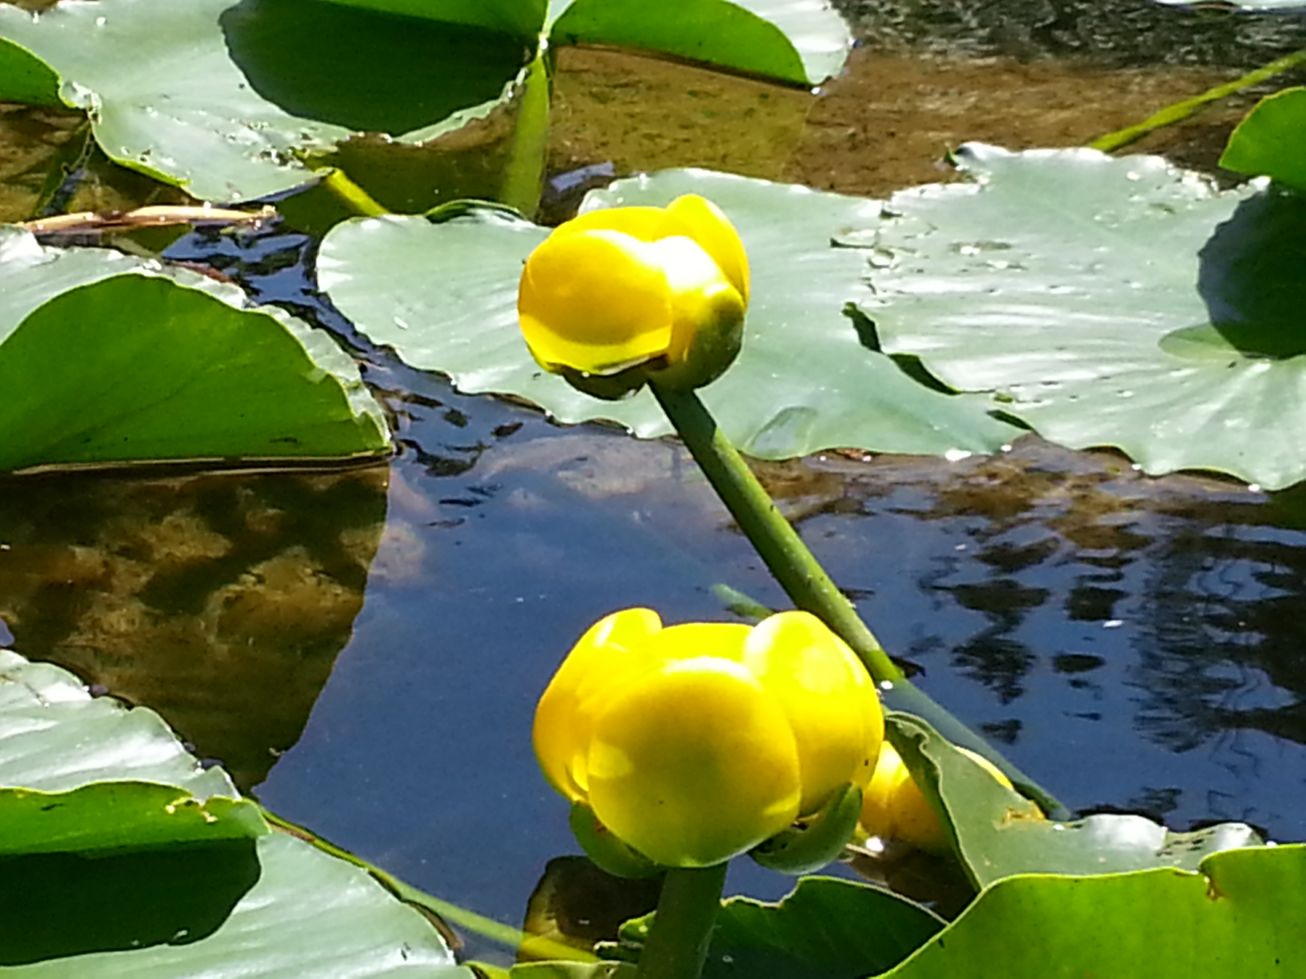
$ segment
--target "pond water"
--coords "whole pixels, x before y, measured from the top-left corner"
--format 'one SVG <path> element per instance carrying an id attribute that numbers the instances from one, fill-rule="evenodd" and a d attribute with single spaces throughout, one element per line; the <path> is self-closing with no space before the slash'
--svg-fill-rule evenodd
<path id="1" fill-rule="evenodd" d="M 713 587 L 724 583 L 776 608 L 787 603 L 682 450 L 672 442 L 638 442 L 608 428 L 557 428 L 532 409 L 462 394 L 363 342 L 312 288 L 307 237 L 278 229 L 257 235 L 196 232 L 171 247 L 169 257 L 203 263 L 344 338 L 392 416 L 401 450 L 390 465 L 351 472 L 0 482 L 0 636 L 30 657 L 60 661 L 112 693 L 158 708 L 204 756 L 221 759 L 267 806 L 430 892 L 516 925 L 551 859 L 579 852 L 566 829 L 566 808 L 539 777 L 528 738 L 534 702 L 560 658 L 589 623 L 614 608 L 649 604 L 670 621 L 730 617 Z M 1244 819 L 1279 839 L 1306 839 L 1306 493 L 1269 494 L 1208 477 L 1145 478 L 1113 453 L 1071 453 L 1026 437 L 1000 456 L 954 460 L 828 455 L 760 468 L 766 483 L 888 648 L 918 669 L 917 682 L 1075 810 L 1140 810 L 1177 828 Z M 886 31 L 821 98 L 604 52 L 568 52 L 559 86 L 554 169 L 611 161 L 615 171 L 699 163 L 867 194 L 946 176 L 935 163 L 946 146 L 976 136 L 1015 146 L 1079 144 L 1214 84 L 1303 37 L 1299 21 L 1262 22 L 1236 56 L 1194 56 L 1165 67 L 1110 47 L 1094 60 L 1064 49 L 1099 22 L 1067 28 L 1070 4 L 1030 3 L 1036 28 L 1012 40 L 983 18 L 995 5 L 979 5 L 961 27 L 942 3 L 916 5 L 944 26 L 889 31 L 866 4 L 861 21 Z M 1245 98 L 1148 143 L 1192 164 L 1211 161 Z M 788 882 L 739 861 L 729 890 L 775 898 Z M 597 898 L 610 916 L 650 906 L 651 894 L 638 888 Z M 470 953 L 501 962 L 507 953 L 468 935 Z M 576 864 L 554 863 L 555 879 L 575 880 Z"/>

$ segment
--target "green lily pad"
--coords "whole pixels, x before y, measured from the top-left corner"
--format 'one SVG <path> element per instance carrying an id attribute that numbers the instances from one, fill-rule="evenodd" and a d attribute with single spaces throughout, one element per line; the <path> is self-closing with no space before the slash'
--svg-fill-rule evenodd
<path id="1" fill-rule="evenodd" d="M 423 915 L 397 900 L 365 872 L 285 833 L 269 831 L 256 806 L 240 798 L 220 768 L 203 769 L 152 711 L 91 696 L 73 675 L 48 664 L 30 663 L 12 651 L 0 650 L 0 787 L 0 922 L 0 972 L 22 978 L 71 976 L 222 979 L 293 974 L 367 978 L 403 975 L 471 979 L 471 972 L 455 967 L 447 946 Z M 52 839 L 37 833 L 41 818 L 54 822 Z"/>
<path id="2" fill-rule="evenodd" d="M 1015 438 L 1019 430 L 990 416 L 988 398 L 942 394 L 916 382 L 887 357 L 863 346 L 843 306 L 864 294 L 865 253 L 831 246 L 832 238 L 876 219 L 879 202 L 707 171 L 675 170 L 619 182 L 586 198 L 584 209 L 631 204 L 665 204 L 682 193 L 696 192 L 716 201 L 735 223 L 749 253 L 754 283 L 742 355 L 723 377 L 700 393 L 722 428 L 741 450 L 756 457 L 786 458 L 838 446 L 911 453 L 988 452 Z M 418 218 L 371 218 L 338 225 L 324 240 L 318 259 L 318 280 L 342 312 L 376 343 L 391 346 L 410 366 L 447 373 L 464 392 L 509 394 L 538 404 L 561 422 L 611 420 L 646 438 L 668 435 L 670 428 L 649 392 L 621 402 L 601 402 L 575 391 L 559 378 L 542 372 L 528 354 L 518 328 L 515 306 L 521 263 L 548 231 L 495 209 L 473 207 L 441 211 L 450 218 L 434 224 Z"/>
<path id="3" fill-rule="evenodd" d="M 27 232 L 0 228 L 0 387 L 7 393 L 0 405 L 0 471 L 38 466 L 174 460 L 230 461 L 377 456 L 389 450 L 389 436 L 379 407 L 363 386 L 355 364 L 326 335 L 274 308 L 247 309 L 242 291 L 185 270 L 171 270 L 101 250 L 43 248 Z"/>
<path id="4" fill-rule="evenodd" d="M 1244 174 L 1266 175 L 1298 190 L 1306 190 L 1306 87 L 1296 87 L 1283 90 L 1261 100 L 1239 124 L 1231 135 L 1220 161 L 1221 166 Z"/>
<path id="5" fill-rule="evenodd" d="M 1209 468 L 1276 490 L 1306 478 L 1306 457 L 1298 434 L 1306 428 L 1306 281 L 1299 273 L 1306 259 L 1306 199 L 1250 188 L 1221 193 L 1199 175 L 1176 170 L 1157 157 L 1112 158 L 1090 150 L 1012 152 L 971 144 L 957 155 L 970 183 L 918 188 L 893 195 L 883 218 L 845 242 L 868 247 L 873 293 L 860 301 L 888 353 L 918 356 L 930 373 L 955 390 L 989 393 L 993 403 L 1048 438 L 1072 448 L 1115 445 L 1150 473 Z"/>
<path id="6" fill-rule="evenodd" d="M 1256 979 L 1289 975 L 1306 959 L 1306 936 L 1298 926 L 1300 895 L 1306 887 L 1306 846 L 1231 850 L 1207 857 L 1195 871 L 1164 869 L 1086 877 L 1032 875 L 1003 879 L 985 890 L 960 917 L 882 979 L 954 979 L 958 976 L 1001 976 L 1005 979 L 1076 979 L 1087 976 L 1168 979 Z"/>
<path id="7" fill-rule="evenodd" d="M 268 831 L 255 805 L 241 799 L 223 771 L 202 769 L 183 749 L 159 716 L 144 708 L 128 710 L 111 699 L 92 698 L 74 676 L 49 665 L 31 664 L 9 650 L 0 650 L 0 858 L 19 854 L 139 849 L 167 844 L 252 838 Z"/>
<path id="8" fill-rule="evenodd" d="M 1173 832 L 1144 816 L 1129 814 L 1100 814 L 1069 822 L 1043 820 L 1035 804 L 999 783 L 917 717 L 892 711 L 887 717 L 890 738 L 925 794 L 935 800 L 946 814 L 945 824 L 965 869 L 978 888 L 1018 874 L 1094 875 L 1164 867 L 1196 870 L 1207 855 L 1224 850 L 1261 845 L 1261 838 L 1245 823 L 1226 823 L 1192 832 Z"/>
<path id="9" fill-rule="evenodd" d="M 479 26 L 509 34 L 533 42 L 539 35 L 545 23 L 549 0 L 330 0 L 338 4 L 405 16 L 423 18 L 447 23 Z"/>
<path id="10" fill-rule="evenodd" d="M 13 6 L 0 7 L 0 99 L 48 101 L 53 89 L 65 105 L 88 112 L 97 142 L 112 159 L 212 201 L 240 201 L 284 191 L 313 179 L 305 155 L 325 153 L 357 131 L 376 131 L 406 143 L 421 143 L 484 116 L 506 100 L 524 63 L 521 41 L 505 34 L 382 15 L 315 0 L 287 4 L 272 0 L 100 0 L 96 4 L 65 3 L 34 17 Z"/>
<path id="11" fill-rule="evenodd" d="M 851 881 L 815 876 L 801 878 L 792 892 L 775 904 L 739 896 L 724 901 L 713 935 L 709 955 L 702 974 L 705 979 L 726 979 L 743 976 L 765 976 L 769 979 L 857 979 L 871 972 L 892 968 L 942 929 L 944 921 L 928 910 L 886 890 Z M 656 916 L 652 914 L 623 924 L 616 954 L 635 961 Z"/>
<path id="12" fill-rule="evenodd" d="M 798 84 L 817 85 L 841 69 L 853 42 L 845 21 L 827 2 L 795 3 L 790 0 L 681 0 L 674 4 L 653 4 L 640 0 L 573 0 L 569 3 L 554 1 L 550 37 L 554 45 L 573 43 L 615 45 L 655 51 Z"/>

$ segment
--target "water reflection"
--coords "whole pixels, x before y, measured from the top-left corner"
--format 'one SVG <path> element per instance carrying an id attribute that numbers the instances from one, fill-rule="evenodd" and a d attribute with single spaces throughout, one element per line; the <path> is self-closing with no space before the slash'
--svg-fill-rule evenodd
<path id="1" fill-rule="evenodd" d="M 221 760 L 242 790 L 261 782 L 278 755 L 295 743 L 337 656 L 350 637 L 385 520 L 387 469 L 375 467 L 338 474 L 203 475 L 158 479 L 131 479 L 89 476 L 0 480 L 0 613 L 16 647 L 31 659 L 52 661 L 124 699 L 154 708 L 204 755 Z"/>

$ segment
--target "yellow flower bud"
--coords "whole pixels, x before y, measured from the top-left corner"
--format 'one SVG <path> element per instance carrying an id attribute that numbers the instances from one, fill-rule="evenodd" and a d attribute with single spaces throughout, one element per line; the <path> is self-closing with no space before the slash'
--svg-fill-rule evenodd
<path id="1" fill-rule="evenodd" d="M 873 684 L 850 648 L 806 611 L 779 613 L 752 629 L 740 624 L 696 623 L 665 627 L 649 609 L 627 609 L 608 616 L 590 629 L 568 655 L 540 699 L 533 730 L 536 753 L 548 780 L 573 802 L 585 803 L 608 831 L 656 863 L 674 867 L 710 866 L 746 851 L 818 809 L 851 781 L 860 788 L 868 783 L 883 733 L 883 720 Z"/>
<path id="2" fill-rule="evenodd" d="M 726 369 L 738 353 L 749 292 L 749 270 L 743 246 L 731 223 L 715 205 L 698 195 L 684 195 L 664 208 L 638 206 L 591 211 L 559 226 L 528 256 L 519 285 L 518 310 L 523 335 L 535 360 L 548 371 L 561 374 L 579 388 L 600 397 L 617 398 L 634 391 L 651 378 L 669 389 L 686 390 L 710 383 Z"/>
<path id="3" fill-rule="evenodd" d="M 870 784 L 864 792 L 860 828 L 866 835 L 904 843 L 921 850 L 938 853 L 947 851 L 951 844 L 938 815 L 912 778 L 910 772 L 898 753 L 886 740 L 881 747 Z M 1008 788 L 1013 788 L 1010 780 L 987 759 L 959 745 L 959 750 L 986 771 L 998 782 Z"/>

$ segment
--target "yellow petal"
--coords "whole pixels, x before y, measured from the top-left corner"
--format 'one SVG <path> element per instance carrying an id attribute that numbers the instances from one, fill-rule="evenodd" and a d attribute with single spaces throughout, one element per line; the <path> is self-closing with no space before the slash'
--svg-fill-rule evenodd
<path id="1" fill-rule="evenodd" d="M 745 667 L 715 656 L 672 661 L 625 687 L 596 719 L 588 763 L 590 803 L 598 819 L 620 838 L 656 862 L 681 867 L 712 865 L 731 858 L 787 827 L 797 816 L 800 791 L 796 747 L 783 712 Z"/>
<path id="2" fill-rule="evenodd" d="M 696 242 L 685 236 L 678 235 L 663 239 L 648 246 L 649 253 L 664 271 L 668 284 L 671 308 L 672 335 L 665 354 L 672 365 L 683 363 L 700 332 L 717 330 L 726 319 L 730 328 L 742 328 L 744 303 L 737 289 L 724 274 L 714 259 Z M 737 349 L 736 344 L 726 362 L 719 366 L 722 371 L 730 364 Z"/>
<path id="3" fill-rule="evenodd" d="M 654 242 L 674 232 L 668 225 L 667 209 L 653 206 L 629 206 L 594 210 L 582 213 L 562 224 L 554 231 L 553 235 L 564 235 L 599 230 L 620 232 L 644 242 Z"/>
<path id="4" fill-rule="evenodd" d="M 533 741 L 540 765 L 551 784 L 572 801 L 586 801 L 586 762 L 595 714 L 603 707 L 609 684 L 616 684 L 629 674 L 636 674 L 653 665 L 646 654 L 648 639 L 662 628 L 657 612 L 644 608 L 632 608 L 613 613 L 600 620 L 581 637 L 564 660 L 538 702 L 533 729 Z"/>
<path id="5" fill-rule="evenodd" d="M 651 246 L 623 233 L 608 230 L 572 231 L 557 230 L 529 255 L 519 287 L 518 310 L 523 335 L 535 359 L 549 370 L 563 365 L 589 374 L 609 373 L 665 354 L 672 340 L 671 298 L 665 272 L 649 252 Z"/>
<path id="6" fill-rule="evenodd" d="M 666 210 L 707 253 L 711 255 L 728 280 L 732 283 L 746 306 L 750 296 L 750 274 L 747 256 L 742 242 L 735 228 L 717 205 L 699 195 L 689 194 L 673 200 Z"/>
<path id="7" fill-rule="evenodd" d="M 806 611 L 776 613 L 751 630 L 744 647 L 744 663 L 783 708 L 797 743 L 802 784 L 801 814 L 808 815 L 820 807 L 834 791 L 850 781 L 864 787 L 870 779 L 883 736 L 883 717 L 872 681 L 851 649 L 817 618 Z"/>

